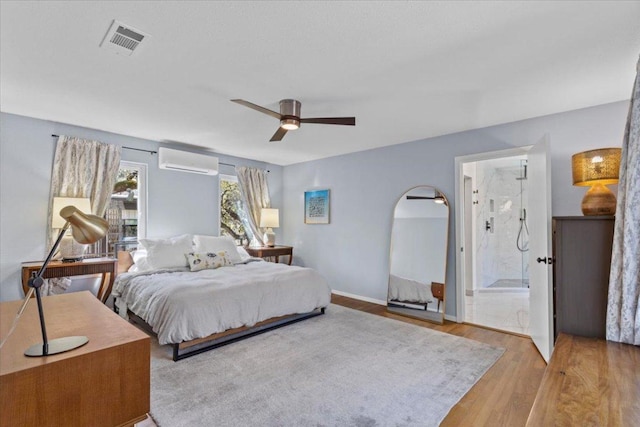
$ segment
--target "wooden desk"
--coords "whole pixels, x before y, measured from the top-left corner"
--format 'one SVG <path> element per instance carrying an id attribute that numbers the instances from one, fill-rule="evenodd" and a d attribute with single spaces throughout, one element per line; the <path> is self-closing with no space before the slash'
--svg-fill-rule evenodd
<path id="1" fill-rule="evenodd" d="M 631 345 L 608 342 L 604 340 L 560 334 L 550 361 L 547 367 L 527 422 L 527 427 L 566 426 L 640 426 L 640 347 Z"/>
<path id="2" fill-rule="evenodd" d="M 82 347 L 57 355 L 42 357 L 27 357 L 22 354 L 31 345 L 42 341 L 36 303 L 32 300 L 19 321 L 15 330 L 0 350 L 0 426 L 106 426 L 130 426 L 145 418 L 150 409 L 150 338 L 145 334 L 111 311 L 88 291 L 44 297 L 43 302 L 48 338 L 52 339 L 66 336 L 85 335 L 90 341 Z M 6 337 L 22 301 L 0 302 L 0 336 Z"/>
<path id="3" fill-rule="evenodd" d="M 278 263 L 280 256 L 289 256 L 289 260 L 288 265 L 291 265 L 293 256 L 292 257 L 293 247 L 289 246 L 281 246 L 277 245 L 273 247 L 249 247 L 245 248 L 250 255 L 255 257 L 264 258 L 275 257 L 275 262 Z"/>
<path id="4" fill-rule="evenodd" d="M 113 258 L 91 258 L 76 262 L 71 262 L 51 261 L 44 273 L 43 278 L 53 278 L 82 275 L 95 274 L 99 273 L 103 276 L 97 297 L 104 303 L 110 295 L 117 272 L 117 259 Z M 43 261 L 36 262 L 27 262 L 22 264 L 22 284 L 25 295 L 28 291 L 28 281 L 32 274 L 41 268 Z"/>

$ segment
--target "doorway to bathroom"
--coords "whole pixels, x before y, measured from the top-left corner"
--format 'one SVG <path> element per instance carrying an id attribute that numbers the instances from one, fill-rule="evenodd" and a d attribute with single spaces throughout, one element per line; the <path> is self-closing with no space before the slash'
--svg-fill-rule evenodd
<path id="1" fill-rule="evenodd" d="M 528 162 L 526 153 L 461 163 L 463 181 L 463 229 L 464 295 L 464 322 L 523 335 L 529 335 L 529 228 L 527 219 L 529 182 L 528 177 Z"/>

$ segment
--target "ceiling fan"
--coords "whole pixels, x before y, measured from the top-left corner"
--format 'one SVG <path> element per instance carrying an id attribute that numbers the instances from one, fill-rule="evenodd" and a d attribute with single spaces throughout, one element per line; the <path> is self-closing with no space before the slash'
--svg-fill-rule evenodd
<path id="1" fill-rule="evenodd" d="M 445 199 L 443 195 L 437 192 L 436 191 L 436 195 L 432 197 L 428 196 L 419 196 L 407 195 L 406 198 L 408 200 L 433 200 L 435 203 L 440 204 L 444 204 L 446 203 Z"/>
<path id="2" fill-rule="evenodd" d="M 284 99 L 279 102 L 280 106 L 280 113 L 271 110 L 241 99 L 232 99 L 231 101 L 263 113 L 271 116 L 280 120 L 280 126 L 269 141 L 281 141 L 287 132 L 290 130 L 298 129 L 302 123 L 310 123 L 355 126 L 355 117 L 338 117 L 316 118 L 300 118 L 301 103 L 293 99 Z"/>

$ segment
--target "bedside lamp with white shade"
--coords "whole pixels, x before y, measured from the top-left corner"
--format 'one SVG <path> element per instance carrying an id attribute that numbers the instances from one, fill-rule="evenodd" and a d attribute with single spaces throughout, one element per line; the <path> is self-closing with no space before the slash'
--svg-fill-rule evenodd
<path id="1" fill-rule="evenodd" d="M 60 215 L 60 211 L 65 207 L 72 206 L 84 214 L 91 214 L 91 203 L 89 198 L 55 197 L 53 201 L 52 216 L 52 229 L 63 229 L 67 221 Z M 60 244 L 59 249 L 63 262 L 71 262 L 81 260 L 88 245 L 78 243 L 71 235 L 71 230 L 68 229 Z"/>
<path id="2" fill-rule="evenodd" d="M 266 230 L 263 237 L 264 245 L 271 247 L 275 246 L 275 234 L 272 228 L 279 228 L 279 210 L 271 208 L 264 208 L 261 210 L 260 221 L 260 228 L 266 228 Z"/>

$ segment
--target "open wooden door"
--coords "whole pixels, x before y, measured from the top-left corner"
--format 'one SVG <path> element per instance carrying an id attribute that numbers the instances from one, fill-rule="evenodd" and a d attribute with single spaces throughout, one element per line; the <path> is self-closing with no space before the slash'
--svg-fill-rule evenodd
<path id="1" fill-rule="evenodd" d="M 530 332 L 532 340 L 547 363 L 552 355 L 554 339 L 553 300 L 552 245 L 551 188 L 551 178 L 549 138 L 547 134 L 542 140 L 531 148 L 528 153 L 528 177 L 529 187 L 528 196 L 530 237 L 529 242 L 530 316 Z"/>

